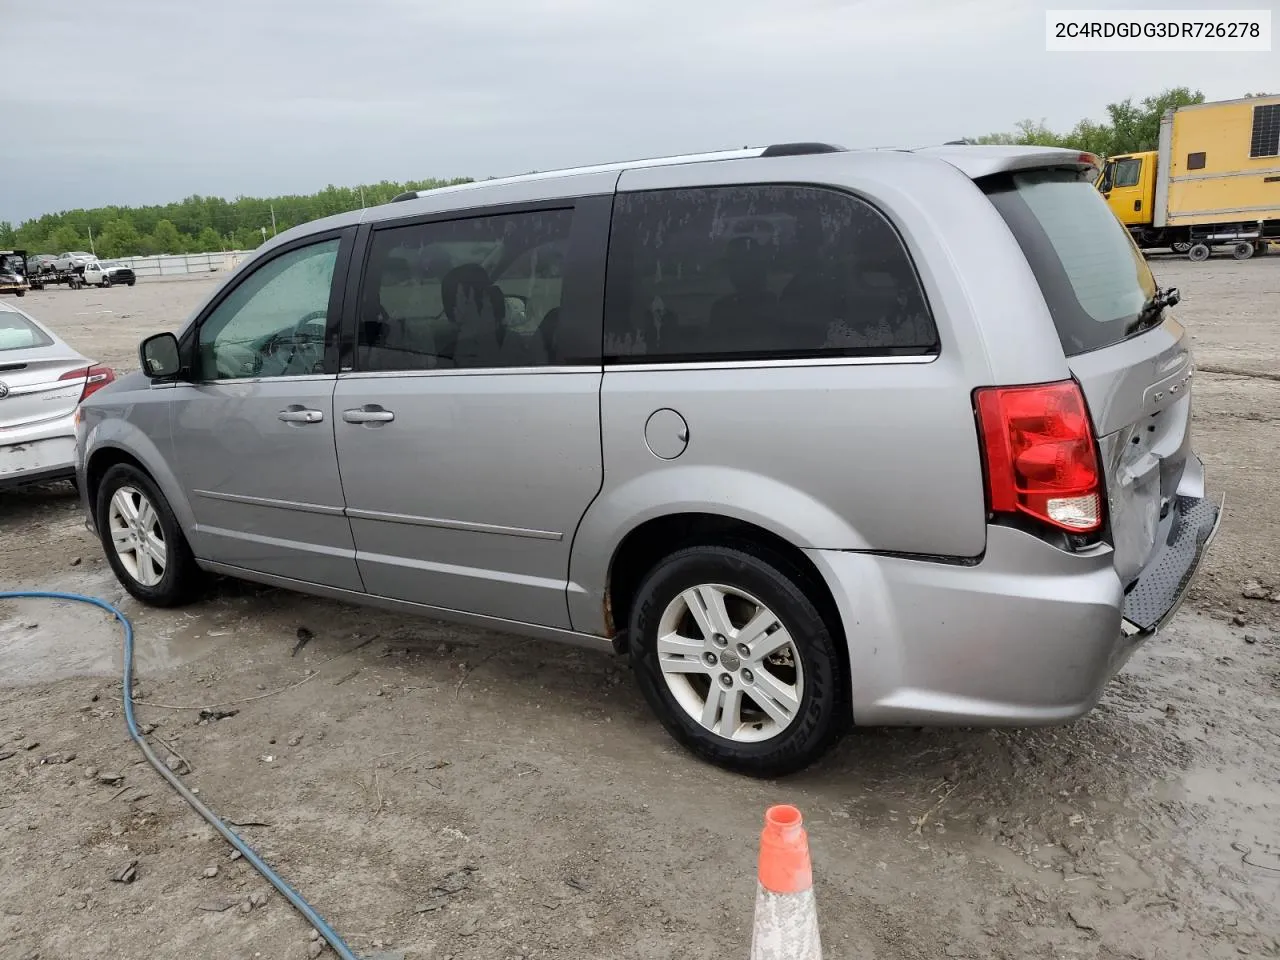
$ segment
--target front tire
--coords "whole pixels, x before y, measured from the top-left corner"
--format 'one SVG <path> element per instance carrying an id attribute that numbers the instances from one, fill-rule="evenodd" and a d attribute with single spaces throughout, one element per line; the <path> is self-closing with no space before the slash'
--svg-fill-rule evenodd
<path id="1" fill-rule="evenodd" d="M 168 503 L 151 477 L 131 464 L 117 464 L 108 470 L 99 487 L 96 508 L 97 525 L 109 564 L 125 589 L 138 600 L 151 606 L 170 607 L 188 603 L 196 597 L 202 577 L 188 544 Z"/>
<path id="2" fill-rule="evenodd" d="M 100 285 L 105 289 L 113 285 L 110 277 L 104 277 Z"/>
<path id="3" fill-rule="evenodd" d="M 693 753 L 721 767 L 755 777 L 778 777 L 804 768 L 824 754 L 839 738 L 849 718 L 847 683 L 835 633 L 815 604 L 805 577 L 782 558 L 729 547 L 695 545 L 672 554 L 647 574 L 634 599 L 629 626 L 631 660 L 642 692 L 669 734 Z"/>
<path id="4" fill-rule="evenodd" d="M 1253 242 L 1242 241 L 1235 244 L 1232 249 L 1232 255 L 1235 260 L 1246 260 L 1252 258 L 1255 252 L 1255 246 Z"/>
<path id="5" fill-rule="evenodd" d="M 1196 243 L 1190 247 L 1187 255 L 1190 260 L 1194 262 L 1202 262 L 1208 259 L 1210 255 L 1210 249 L 1206 244 L 1200 243 Z"/>

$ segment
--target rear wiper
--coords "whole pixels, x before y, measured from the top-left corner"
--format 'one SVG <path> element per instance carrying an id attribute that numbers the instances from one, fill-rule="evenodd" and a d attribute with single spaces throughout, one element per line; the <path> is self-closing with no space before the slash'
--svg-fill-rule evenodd
<path id="1" fill-rule="evenodd" d="M 1160 320 L 1163 310 L 1167 307 L 1171 307 L 1180 302 L 1180 294 L 1178 288 L 1174 287 L 1163 289 L 1158 288 L 1153 296 L 1147 299 L 1137 316 L 1126 328 L 1126 336 L 1134 334 L 1155 325 Z"/>

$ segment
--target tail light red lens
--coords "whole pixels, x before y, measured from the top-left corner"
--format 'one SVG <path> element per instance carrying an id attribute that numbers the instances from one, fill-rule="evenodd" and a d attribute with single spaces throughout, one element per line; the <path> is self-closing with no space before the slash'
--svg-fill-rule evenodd
<path id="1" fill-rule="evenodd" d="M 985 462 L 989 508 L 995 514 L 1022 514 L 1066 532 L 1085 533 L 1100 530 L 1103 520 L 1103 489 L 1093 430 L 1082 391 L 1074 379 L 1055 383 L 1021 387 L 981 388 L 974 393 Z"/>
<path id="2" fill-rule="evenodd" d="M 89 367 L 70 371 L 61 376 L 59 380 L 85 380 L 80 399 L 81 402 L 95 392 L 115 380 L 114 372 L 110 367 L 95 364 Z"/>

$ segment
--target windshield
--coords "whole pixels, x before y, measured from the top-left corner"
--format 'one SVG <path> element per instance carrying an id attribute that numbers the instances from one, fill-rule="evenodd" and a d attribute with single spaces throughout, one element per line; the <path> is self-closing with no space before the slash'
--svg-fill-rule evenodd
<path id="1" fill-rule="evenodd" d="M 53 342 L 46 334 L 23 316 L 6 309 L 0 311 L 0 351 L 50 346 Z"/>
<path id="2" fill-rule="evenodd" d="M 1144 257 L 1086 175 L 1064 170 L 1046 170 L 996 176 L 981 185 L 1012 231 L 1038 280 L 1067 356 L 1083 354 L 1119 342 L 1140 329 L 1135 323 L 1154 297 L 1158 288 Z"/>

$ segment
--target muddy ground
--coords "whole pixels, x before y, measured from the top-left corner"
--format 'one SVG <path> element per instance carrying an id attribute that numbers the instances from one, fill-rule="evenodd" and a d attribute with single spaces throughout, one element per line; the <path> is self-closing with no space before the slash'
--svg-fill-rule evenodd
<path id="1" fill-rule="evenodd" d="M 778 800 L 799 803 L 808 821 L 826 954 L 831 958 L 1050 957 L 1215 958 L 1280 955 L 1280 676 L 1276 634 L 1280 604 L 1240 596 L 1246 580 L 1280 591 L 1280 385 L 1274 378 L 1280 351 L 1280 256 L 1248 262 L 1153 260 L 1161 281 L 1179 286 L 1202 368 L 1196 379 L 1198 446 L 1230 513 L 1191 600 L 1163 637 L 1142 649 L 1088 718 L 1065 728 L 1020 731 L 873 730 L 851 735 L 826 763 L 785 782 L 759 783 L 719 772 L 677 750 L 648 712 L 620 662 L 603 656 L 223 582 L 205 602 L 178 612 L 150 611 L 123 597 L 62 484 L 0 496 L 0 587 L 72 590 L 119 602 L 137 625 L 142 720 L 193 768 L 185 778 L 225 819 L 256 824 L 242 830 L 361 953 L 410 957 L 724 958 L 746 956 L 752 912 L 756 839 L 763 807 Z M 125 736 L 118 697 L 119 635 L 91 609 L 24 601 L 0 607 L 0 757 L 0 827 L 0 958 L 307 958 L 308 925 L 154 775 Z M 31 293 L 23 303 L 86 353 L 128 370 L 139 335 L 177 325 L 213 281 L 206 278 L 117 289 Z M 216 705 L 235 715 L 201 723 L 198 707 Z M 136 859 L 133 883 L 108 879 Z M 301 626 L 315 635 L 295 653 Z"/>

